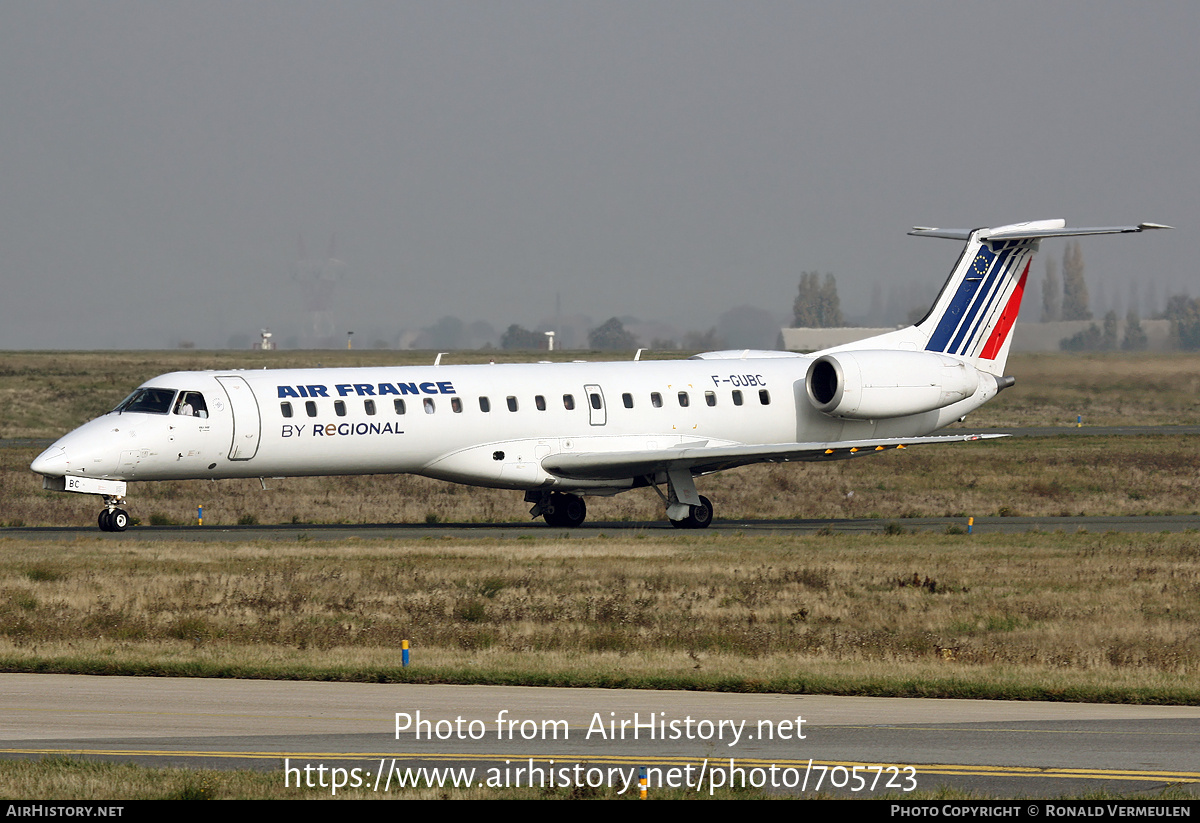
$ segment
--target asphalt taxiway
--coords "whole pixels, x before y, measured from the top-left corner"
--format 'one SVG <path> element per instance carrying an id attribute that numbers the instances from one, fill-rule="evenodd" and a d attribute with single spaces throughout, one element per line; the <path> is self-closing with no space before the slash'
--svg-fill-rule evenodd
<path id="1" fill-rule="evenodd" d="M 357 768 L 373 784 L 376 776 L 419 767 L 474 769 L 472 781 L 483 782 L 491 772 L 513 781 L 543 778 L 553 766 L 560 774 L 619 778 L 645 765 L 654 776 L 693 780 L 699 793 L 741 768 L 749 781 L 777 779 L 781 790 L 801 794 L 800 781 L 851 794 L 892 793 L 949 786 L 1001 796 L 1053 797 L 1103 788 L 1116 793 L 1154 791 L 1170 784 L 1200 785 L 1200 707 L 1151 706 L 514 687 L 259 681 L 6 674 L 0 676 L 0 756 L 68 755 L 167 766 L 259 769 L 296 781 L 308 766 L 311 779 Z"/>
<path id="2" fill-rule="evenodd" d="M 66 527 L 25 527 L 0 529 L 0 537 L 33 540 L 92 538 L 113 542 L 171 540 L 226 542 L 311 540 L 460 538 L 471 539 L 505 539 L 568 536 L 584 538 L 603 534 L 610 537 L 649 533 L 669 535 L 680 533 L 666 521 L 590 521 L 575 529 L 552 528 L 539 521 L 519 523 L 366 524 L 275 525 L 259 526 L 135 526 L 122 533 L 100 532 L 94 525 Z M 871 518 L 766 520 L 714 520 L 708 531 L 803 534 L 829 530 L 848 533 L 877 533 L 897 529 L 942 533 L 970 526 L 972 533 L 1083 532 L 1122 532 L 1147 533 L 1200 531 L 1200 515 L 1139 516 L 974 517 L 972 526 L 965 517 Z"/>

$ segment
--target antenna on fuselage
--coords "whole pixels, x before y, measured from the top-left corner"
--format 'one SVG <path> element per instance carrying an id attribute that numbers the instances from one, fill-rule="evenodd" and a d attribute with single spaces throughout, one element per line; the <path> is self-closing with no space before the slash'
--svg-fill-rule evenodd
<path id="1" fill-rule="evenodd" d="M 636 352 L 633 361 L 640 361 L 641 353 L 647 349 L 639 348 Z"/>
<path id="2" fill-rule="evenodd" d="M 447 352 L 439 352 L 436 357 L 433 366 L 440 366 L 440 362 L 442 357 Z"/>

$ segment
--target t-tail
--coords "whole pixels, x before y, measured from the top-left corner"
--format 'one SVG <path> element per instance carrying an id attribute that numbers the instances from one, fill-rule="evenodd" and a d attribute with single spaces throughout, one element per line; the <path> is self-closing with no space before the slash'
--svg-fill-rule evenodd
<path id="1" fill-rule="evenodd" d="M 912 230 L 910 235 L 965 240 L 966 245 L 955 267 L 929 313 L 916 327 L 924 338 L 924 350 L 967 359 L 978 369 L 998 376 L 1003 374 L 1032 259 L 1042 238 L 1140 232 L 1148 229 L 1171 228 L 1160 224 L 1144 223 L 1133 226 L 1082 228 L 1067 228 L 1063 219 L 1030 222 L 966 231 L 919 227 Z"/>
<path id="2" fill-rule="evenodd" d="M 1144 223 L 1132 226 L 1081 228 L 1066 228 L 1064 220 L 1057 219 L 970 230 L 916 227 L 909 234 L 966 241 L 963 252 L 928 314 L 914 326 L 842 348 L 876 348 L 885 343 L 904 349 L 912 349 L 943 354 L 966 361 L 979 370 L 999 377 L 1003 374 L 1032 259 L 1042 239 L 1101 234 L 1134 233 L 1150 229 L 1171 228 L 1162 224 Z"/>

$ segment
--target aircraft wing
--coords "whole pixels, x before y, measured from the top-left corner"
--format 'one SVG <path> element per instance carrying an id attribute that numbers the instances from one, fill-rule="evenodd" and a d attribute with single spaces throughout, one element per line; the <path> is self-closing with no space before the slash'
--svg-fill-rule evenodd
<path id="1" fill-rule="evenodd" d="M 564 453 L 548 456 L 541 461 L 542 468 L 554 476 L 575 480 L 618 480 L 654 475 L 680 469 L 689 469 L 692 474 L 701 474 L 758 463 L 799 462 L 817 462 L 855 457 L 918 445 L 991 439 L 1009 436 L 1000 434 L 969 434 L 808 443 L 761 444 L 734 446 L 691 446 L 639 451 Z"/>

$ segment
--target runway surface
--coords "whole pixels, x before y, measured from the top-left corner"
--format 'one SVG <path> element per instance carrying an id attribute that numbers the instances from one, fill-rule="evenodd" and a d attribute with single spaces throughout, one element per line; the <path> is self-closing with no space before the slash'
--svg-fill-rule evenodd
<path id="1" fill-rule="evenodd" d="M 0 757 L 64 754 L 168 766 L 247 768 L 278 772 L 280 780 L 333 781 L 333 768 L 357 769 L 370 786 L 380 774 L 396 779 L 411 767 L 474 769 L 470 781 L 549 779 L 603 779 L 618 787 L 642 765 L 651 769 L 651 778 L 690 780 L 701 793 L 740 768 L 749 781 L 779 782 L 779 790 L 798 794 L 806 777 L 810 794 L 819 780 L 845 794 L 898 793 L 952 786 L 1003 796 L 1052 797 L 1103 788 L 1122 793 L 1200 782 L 1200 707 L 1176 707 L 613 690 L 255 681 L 0 674 Z"/>
<path id="2" fill-rule="evenodd" d="M 680 534 L 666 520 L 639 522 L 611 521 L 588 522 L 578 529 L 551 528 L 538 520 L 524 523 L 365 524 L 355 525 L 202 526 L 136 526 L 123 533 L 102 533 L 94 526 L 0 528 L 0 537 L 28 540 L 71 540 L 82 537 L 114 542 L 166 540 L 233 542 L 252 540 L 294 541 L 299 540 L 338 541 L 349 539 L 415 539 L 430 538 L 505 539 L 568 536 L 578 538 L 603 535 L 608 537 L 648 533 L 665 535 Z M 991 517 L 974 517 L 971 533 L 1026 533 L 1031 531 L 1160 533 L 1200 530 L 1200 515 L 1167 515 L 1155 516 Z M 879 533 L 891 529 L 944 533 L 951 528 L 968 529 L 967 518 L 931 517 L 917 518 L 750 520 L 715 520 L 708 531 L 802 534 L 828 530 L 849 533 Z"/>

